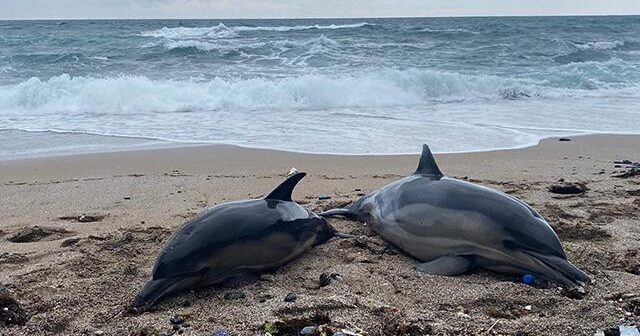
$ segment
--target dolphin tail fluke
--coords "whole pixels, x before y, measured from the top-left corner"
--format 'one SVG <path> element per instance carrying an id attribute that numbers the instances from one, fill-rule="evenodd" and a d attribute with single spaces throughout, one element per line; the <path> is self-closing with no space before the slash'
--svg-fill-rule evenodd
<path id="1" fill-rule="evenodd" d="M 327 218 L 339 216 L 344 217 L 350 219 L 354 219 L 357 217 L 356 214 L 349 209 L 347 208 L 341 208 L 337 209 L 334 209 L 323 212 L 319 214 L 321 216 Z"/>

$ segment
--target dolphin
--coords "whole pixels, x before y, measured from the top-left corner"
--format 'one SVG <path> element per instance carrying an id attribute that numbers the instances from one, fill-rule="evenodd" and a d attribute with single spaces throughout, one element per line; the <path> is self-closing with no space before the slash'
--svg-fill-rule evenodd
<path id="1" fill-rule="evenodd" d="M 132 303 L 134 310 L 143 311 L 153 306 L 166 296 L 193 288 L 218 284 L 230 278 L 277 268 L 298 257 L 313 246 L 324 243 L 336 234 L 335 230 L 325 219 L 302 207 L 291 199 L 293 188 L 307 173 L 299 172 L 287 179 L 265 198 L 238 201 L 226 203 L 210 208 L 184 224 L 168 242 L 158 256 L 150 279 Z"/>
<path id="2" fill-rule="evenodd" d="M 411 175 L 389 184 L 364 196 L 347 208 L 330 210 L 319 214 L 324 217 L 341 216 L 369 224 L 374 231 L 409 255 L 421 261 L 416 268 L 420 271 L 437 275 L 458 275 L 475 268 L 484 268 L 492 271 L 522 275 L 531 274 L 564 287 L 574 287 L 590 280 L 585 273 L 569 262 L 557 235 L 538 212 L 522 201 L 512 196 L 490 188 L 444 176 L 437 164 L 428 146 L 425 143 L 417 170 Z"/>

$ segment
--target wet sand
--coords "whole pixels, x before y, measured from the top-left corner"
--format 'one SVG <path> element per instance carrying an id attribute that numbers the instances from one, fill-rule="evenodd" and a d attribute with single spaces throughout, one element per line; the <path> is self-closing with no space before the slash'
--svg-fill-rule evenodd
<path id="1" fill-rule="evenodd" d="M 384 156 L 339 156 L 302 154 L 220 145 L 0 161 L 0 281 L 24 305 L 29 319 L 25 325 L 0 328 L 1 335 L 159 335 L 172 333 L 170 318 L 179 313 L 187 320 L 182 335 L 211 335 L 223 329 L 234 335 L 265 335 L 265 329 L 279 328 L 281 336 L 287 327 L 322 324 L 367 335 L 515 335 L 590 335 L 615 325 L 640 325 L 640 175 L 624 177 L 632 165 L 613 163 L 620 160 L 640 161 L 640 136 L 600 135 L 572 137 L 572 141 L 544 140 L 539 146 L 523 149 L 476 153 L 435 155 L 444 173 L 507 192 L 535 206 L 558 232 L 570 260 L 587 272 L 594 281 L 586 287 L 588 293 L 582 298 L 569 298 L 557 288 L 537 289 L 523 284 L 515 277 L 482 271 L 455 277 L 442 277 L 417 273 L 413 268 L 415 261 L 402 254 L 361 224 L 344 220 L 330 220 L 338 230 L 368 238 L 332 241 L 313 249 L 295 261 L 263 276 L 190 292 L 162 301 L 157 310 L 134 316 L 124 309 L 149 276 L 155 257 L 165 241 L 186 220 L 206 208 L 225 201 L 263 196 L 280 183 L 292 167 L 310 173 L 297 187 L 293 199 L 316 212 L 355 201 L 360 193 L 371 191 L 416 170 L 418 155 Z M 547 188 L 561 180 L 586 184 L 587 192 L 576 195 L 551 194 Z M 317 278 L 325 272 L 339 273 L 342 279 L 320 288 Z M 288 292 L 297 294 L 296 302 L 283 302 Z M 244 298 L 230 299 L 235 292 L 243 292 Z M 331 200 L 319 201 L 319 195 L 331 195 Z"/>

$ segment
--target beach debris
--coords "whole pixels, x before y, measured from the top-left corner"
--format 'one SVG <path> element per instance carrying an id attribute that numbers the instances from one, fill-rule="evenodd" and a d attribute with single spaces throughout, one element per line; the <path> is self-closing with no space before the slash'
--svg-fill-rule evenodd
<path id="1" fill-rule="evenodd" d="M 585 297 L 588 293 L 584 287 L 582 286 L 578 286 L 568 289 L 563 289 L 562 291 L 562 295 L 569 298 L 574 299 L 581 299 Z"/>
<path id="2" fill-rule="evenodd" d="M 330 325 L 331 321 L 328 315 L 316 311 L 312 316 L 304 316 L 286 319 L 267 322 L 262 325 L 262 328 L 266 335 L 278 336 L 295 335 L 335 335 L 336 327 Z M 308 333 L 302 334 L 303 331 Z"/>
<path id="3" fill-rule="evenodd" d="M 170 323 L 173 325 L 180 325 L 184 323 L 186 321 L 183 316 L 177 314 L 175 315 L 169 319 Z"/>
<path id="4" fill-rule="evenodd" d="M 229 332 L 223 329 L 222 329 L 214 332 L 212 336 L 231 336 L 233 335 Z"/>
<path id="5" fill-rule="evenodd" d="M 619 178 L 627 178 L 631 177 L 640 176 L 640 168 L 638 168 L 634 167 L 630 169 L 614 175 L 612 175 L 612 177 Z"/>
<path id="6" fill-rule="evenodd" d="M 24 263 L 29 261 L 28 257 L 24 255 L 19 253 L 15 253 L 3 252 L 4 253 L 0 253 L 0 264 L 17 264 Z"/>
<path id="7" fill-rule="evenodd" d="M 80 241 L 80 238 L 71 238 L 63 241 L 60 246 L 63 247 L 67 247 L 75 245 Z"/>
<path id="8" fill-rule="evenodd" d="M 8 238 L 8 241 L 15 243 L 19 243 L 36 242 L 41 240 L 45 238 L 50 238 L 47 240 L 53 240 L 62 238 L 67 235 L 73 233 L 64 229 L 34 226 L 21 229 L 21 230 L 12 236 Z"/>
<path id="9" fill-rule="evenodd" d="M 106 219 L 107 215 L 97 214 L 84 214 L 80 215 L 64 216 L 58 217 L 58 219 L 72 221 L 83 222 L 81 223 L 93 222 L 102 221 L 105 217 Z"/>
<path id="10" fill-rule="evenodd" d="M 333 272 L 325 272 L 320 275 L 319 280 L 320 287 L 324 287 L 329 285 L 334 279 L 341 280 L 341 278 L 340 274 Z"/>
<path id="11" fill-rule="evenodd" d="M 294 293 L 289 293 L 284 299 L 285 302 L 295 302 L 297 299 L 297 295 Z"/>
<path id="12" fill-rule="evenodd" d="M 296 167 L 292 167 L 287 174 L 287 176 L 290 176 L 298 173 L 299 171 Z"/>
<path id="13" fill-rule="evenodd" d="M 533 286 L 535 283 L 536 279 L 534 275 L 532 274 L 525 274 L 522 278 L 523 283 L 527 284 L 528 285 Z"/>
<path id="14" fill-rule="evenodd" d="M 306 326 L 300 331 L 300 335 L 310 335 L 316 333 L 317 329 L 315 326 Z"/>
<path id="15" fill-rule="evenodd" d="M 131 200 L 131 197 L 129 196 L 124 196 L 123 199 L 126 200 Z"/>
<path id="16" fill-rule="evenodd" d="M 552 185 L 548 188 L 549 192 L 557 194 L 579 194 L 584 193 L 589 190 L 584 183 L 577 183 L 563 182 L 561 183 Z"/>
<path id="17" fill-rule="evenodd" d="M 558 141 L 562 142 L 566 142 L 571 141 L 573 140 L 570 138 L 561 137 L 563 138 L 559 138 Z"/>
<path id="18" fill-rule="evenodd" d="M 614 164 L 622 164 L 629 165 L 633 164 L 632 161 L 624 159 L 622 160 L 618 160 L 614 161 Z"/>
<path id="19" fill-rule="evenodd" d="M 243 299 L 247 296 L 246 295 L 244 292 L 240 291 L 232 291 L 234 292 L 229 292 L 225 294 L 224 298 L 227 300 L 236 300 Z"/>
<path id="20" fill-rule="evenodd" d="M 631 326 L 619 325 L 621 326 L 604 329 L 606 330 L 596 332 L 594 336 L 640 336 L 640 332 L 636 326 Z"/>
<path id="21" fill-rule="evenodd" d="M 4 327 L 14 325 L 23 325 L 27 322 L 28 318 L 25 311 L 22 306 L 9 291 L 8 289 L 0 284 L 0 327 Z"/>
<path id="22" fill-rule="evenodd" d="M 331 199 L 331 196 L 329 195 L 321 195 L 317 198 L 320 200 L 327 200 Z"/>

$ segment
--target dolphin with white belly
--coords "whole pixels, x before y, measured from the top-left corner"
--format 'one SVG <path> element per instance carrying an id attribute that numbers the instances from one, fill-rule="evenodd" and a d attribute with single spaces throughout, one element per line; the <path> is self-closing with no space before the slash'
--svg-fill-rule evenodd
<path id="1" fill-rule="evenodd" d="M 417 265 L 417 270 L 438 275 L 458 275 L 475 268 L 483 268 L 499 272 L 518 274 L 531 274 L 565 287 L 573 287 L 589 280 L 585 273 L 569 262 L 557 235 L 538 212 L 525 203 L 509 195 L 496 190 L 457 179 L 445 177 L 439 168 L 428 146 L 424 145 L 419 165 L 415 173 L 383 187 L 364 196 L 348 208 L 330 210 L 320 214 L 325 217 L 342 216 L 369 224 L 373 230 L 411 256 L 423 262 Z"/>
<path id="2" fill-rule="evenodd" d="M 302 207 L 290 198 L 295 185 L 307 174 L 297 173 L 286 180 L 265 198 L 231 202 L 212 207 L 186 223 L 181 228 L 169 241 L 159 255 L 153 269 L 151 278 L 134 300 L 133 308 L 139 311 L 146 310 L 168 295 L 189 289 L 217 284 L 233 277 L 274 269 L 298 257 L 313 246 L 324 243 L 335 235 L 335 231 L 325 219 Z"/>

